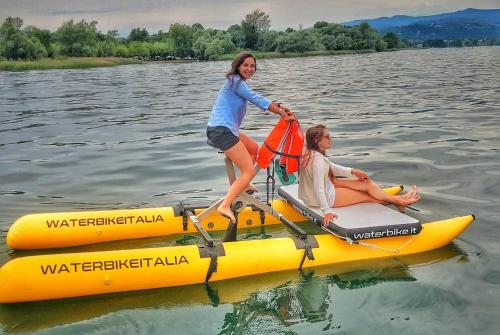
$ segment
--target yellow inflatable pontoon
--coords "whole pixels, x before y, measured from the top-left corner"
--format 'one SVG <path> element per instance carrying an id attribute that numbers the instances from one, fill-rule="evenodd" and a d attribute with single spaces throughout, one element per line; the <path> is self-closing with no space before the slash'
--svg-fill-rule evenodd
<path id="1" fill-rule="evenodd" d="M 138 290 L 203 283 L 208 279 L 214 281 L 293 269 L 305 268 L 323 265 L 382 258 L 419 253 L 441 247 L 449 243 L 463 231 L 474 219 L 473 214 L 446 220 L 423 224 L 420 234 L 363 240 L 365 244 L 349 244 L 344 240 L 329 234 L 308 236 L 305 245 L 300 238 L 278 238 L 274 239 L 228 242 L 212 247 L 191 245 L 183 246 L 95 252 L 58 254 L 22 257 L 11 260 L 0 269 L 0 302 L 20 302 L 82 296 L 116 292 Z M 304 257 L 309 246 L 314 258 Z"/>
<path id="2" fill-rule="evenodd" d="M 66 253 L 21 257 L 12 260 L 0 268 L 0 302 L 20 302 L 72 297 L 196 284 L 281 271 L 414 254 L 436 249 L 449 243 L 463 231 L 475 218 L 471 215 L 423 224 L 407 215 L 376 203 L 361 204 L 335 209 L 340 218 L 326 228 L 328 235 L 308 235 L 292 222 L 309 220 L 320 225 L 323 219 L 316 209 L 306 207 L 297 197 L 297 184 L 279 188 L 278 194 L 284 199 L 275 201 L 272 208 L 246 194 L 240 196 L 242 210 L 239 215 L 240 227 L 282 223 L 292 230 L 294 237 L 241 241 L 236 241 L 236 225 L 230 223 L 223 243 L 215 243 L 206 230 L 224 230 L 228 225 L 227 220 L 214 213 L 217 203 L 197 215 L 188 207 L 106 212 L 90 212 L 27 216 L 15 223 L 8 236 L 10 246 L 27 249 L 84 244 L 105 241 L 189 232 L 199 232 L 206 244 L 195 245 L 77 253 Z M 398 187 L 387 191 L 397 193 L 402 189 Z"/>
<path id="3" fill-rule="evenodd" d="M 10 228 L 7 235 L 7 243 L 10 248 L 20 250 L 58 248 L 91 244 L 112 241 L 187 233 L 194 233 L 198 230 L 187 222 L 180 205 L 175 207 L 97 211 L 30 214 L 19 218 Z M 273 225 L 282 223 L 270 214 L 256 210 L 249 206 L 238 214 L 239 228 L 249 228 L 264 225 Z M 272 201 L 272 208 L 283 215 L 292 222 L 303 222 L 308 220 L 281 199 Z M 208 232 L 225 230 L 228 225 L 228 220 L 214 213 L 200 221 L 201 226 Z M 401 190 L 401 186 L 387 188 L 386 192 L 397 195 Z M 195 214 L 201 213 L 204 209 L 193 209 Z"/>

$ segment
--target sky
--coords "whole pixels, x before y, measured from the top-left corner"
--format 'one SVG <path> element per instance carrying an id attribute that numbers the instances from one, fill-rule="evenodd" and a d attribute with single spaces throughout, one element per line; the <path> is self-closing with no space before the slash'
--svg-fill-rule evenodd
<path id="1" fill-rule="evenodd" d="M 206 28 L 226 29 L 234 24 L 240 24 L 245 15 L 258 8 L 271 16 L 271 29 L 283 30 L 289 27 L 296 29 L 300 26 L 307 28 L 313 26 L 316 21 L 323 21 L 339 23 L 353 20 L 375 18 L 383 16 L 404 15 L 417 16 L 438 14 L 472 8 L 488 9 L 500 7 L 500 0 L 267 0 L 152 0 L 0 0 L 0 22 L 9 16 L 22 18 L 25 26 L 33 25 L 39 28 L 55 31 L 63 22 L 73 19 L 77 21 L 83 19 L 98 22 L 97 28 L 103 32 L 110 30 L 117 30 L 125 37 L 131 29 L 137 27 L 146 28 L 151 34 L 160 30 L 168 31 L 170 25 L 177 22 L 187 24 L 200 23 Z"/>

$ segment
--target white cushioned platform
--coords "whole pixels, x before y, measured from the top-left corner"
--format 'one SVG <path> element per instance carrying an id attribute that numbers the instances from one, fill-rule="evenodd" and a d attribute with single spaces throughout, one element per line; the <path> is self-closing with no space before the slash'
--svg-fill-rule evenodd
<path id="1" fill-rule="evenodd" d="M 383 205 L 375 203 L 363 203 L 334 209 L 334 213 L 338 216 L 330 226 L 332 231 L 341 236 L 347 236 L 353 239 L 359 239 L 385 237 L 417 234 L 421 229 L 421 225 L 418 220 L 398 211 Z M 319 208 L 312 208 L 305 205 L 298 197 L 298 183 L 293 185 L 283 186 L 279 188 L 278 193 L 284 200 L 309 219 L 317 224 L 321 224 L 323 217 Z"/>

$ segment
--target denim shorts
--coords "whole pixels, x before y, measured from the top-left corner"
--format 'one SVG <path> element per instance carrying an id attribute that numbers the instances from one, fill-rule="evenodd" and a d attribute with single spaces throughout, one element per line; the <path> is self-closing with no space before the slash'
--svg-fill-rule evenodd
<path id="1" fill-rule="evenodd" d="M 217 149 L 224 151 L 228 150 L 239 142 L 239 138 L 232 133 L 229 128 L 223 126 L 219 126 L 213 127 L 208 126 L 206 131 L 207 137 L 207 144 Z"/>

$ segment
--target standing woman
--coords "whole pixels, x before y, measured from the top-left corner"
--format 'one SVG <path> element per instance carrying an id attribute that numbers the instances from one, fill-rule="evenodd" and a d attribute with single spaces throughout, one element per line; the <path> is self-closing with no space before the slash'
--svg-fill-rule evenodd
<path id="1" fill-rule="evenodd" d="M 321 208 L 324 218 L 324 226 L 335 218 L 334 208 L 347 206 L 359 203 L 374 202 L 386 205 L 392 204 L 402 211 L 406 207 L 419 201 L 420 197 L 414 185 L 411 191 L 403 195 L 389 195 L 369 178 L 365 172 L 352 168 L 346 167 L 330 162 L 326 156 L 326 150 L 332 147 L 331 136 L 324 125 L 319 124 L 308 129 L 306 133 L 306 148 L 301 159 L 301 173 L 299 177 L 299 187 L 298 196 L 308 206 Z M 338 179 L 337 176 L 346 177 L 355 177 L 355 179 Z"/>
<path id="2" fill-rule="evenodd" d="M 268 110 L 287 119 L 295 119 L 293 115 L 288 108 L 280 104 L 272 102 L 268 99 L 255 93 L 246 82 L 256 73 L 256 59 L 251 53 L 243 51 L 236 55 L 231 65 L 231 70 L 227 73 L 225 82 L 218 94 L 207 125 L 207 143 L 211 146 L 220 150 L 239 168 L 240 174 L 229 188 L 225 198 L 217 210 L 220 214 L 235 222 L 235 218 L 230 207 L 234 199 L 247 187 L 254 176 L 254 163 L 257 157 L 258 147 L 257 143 L 248 136 L 242 133 L 239 129 L 247 110 L 247 102 L 249 101 L 263 111 Z"/>

